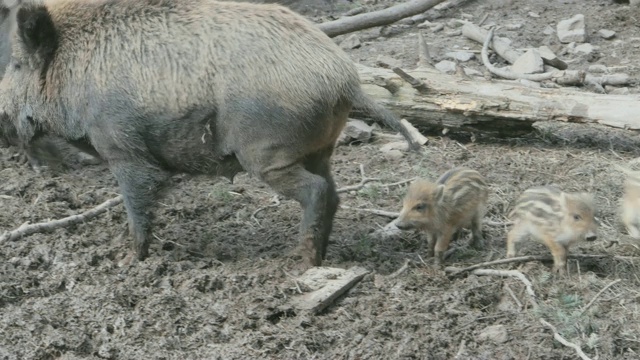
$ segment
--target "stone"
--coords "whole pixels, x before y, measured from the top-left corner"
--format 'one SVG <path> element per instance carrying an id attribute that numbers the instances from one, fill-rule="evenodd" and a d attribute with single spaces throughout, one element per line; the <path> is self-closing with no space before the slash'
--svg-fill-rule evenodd
<path id="1" fill-rule="evenodd" d="M 547 46 L 540 46 L 538 49 L 540 55 L 545 63 L 554 67 L 561 70 L 565 70 L 568 66 L 565 62 L 559 59 L 551 49 Z"/>
<path id="2" fill-rule="evenodd" d="M 519 82 L 523 85 L 530 88 L 540 88 L 541 86 L 542 85 L 538 82 L 525 79 L 520 79 Z"/>
<path id="3" fill-rule="evenodd" d="M 376 61 L 376 65 L 379 66 L 383 67 L 388 68 L 400 67 L 402 65 L 400 61 L 387 55 L 382 54 L 377 57 Z"/>
<path id="4" fill-rule="evenodd" d="M 595 65 L 590 65 L 588 69 L 588 72 L 593 73 L 608 73 L 608 69 L 607 66 L 600 64 L 593 64 Z"/>
<path id="5" fill-rule="evenodd" d="M 584 19 L 584 15 L 578 14 L 568 19 L 562 20 L 557 24 L 557 34 L 560 42 L 564 43 L 577 42 L 582 43 L 587 40 L 586 35 L 585 23 Z"/>
<path id="6" fill-rule="evenodd" d="M 513 31 L 521 29 L 523 26 L 523 24 L 521 23 L 518 23 L 514 24 L 509 24 L 505 25 L 505 29 L 511 31 Z"/>
<path id="7" fill-rule="evenodd" d="M 445 54 L 448 58 L 456 59 L 461 62 L 466 62 L 471 60 L 476 57 L 473 53 L 464 51 L 452 51 L 454 52 L 449 52 Z"/>
<path id="8" fill-rule="evenodd" d="M 485 342 L 490 341 L 494 343 L 499 344 L 506 342 L 508 340 L 508 336 L 506 328 L 504 325 L 493 325 L 487 327 L 478 335 L 477 340 L 481 342 Z"/>
<path id="9" fill-rule="evenodd" d="M 580 53 L 586 55 L 587 55 L 591 54 L 594 50 L 594 46 L 588 43 L 582 43 L 584 44 L 577 45 L 573 51 L 576 53 Z"/>
<path id="10" fill-rule="evenodd" d="M 388 153 L 395 150 L 398 151 L 408 151 L 409 147 L 407 142 L 405 141 L 399 141 L 395 142 L 391 142 L 384 145 L 380 147 L 380 151 L 384 153 Z"/>
<path id="11" fill-rule="evenodd" d="M 466 75 L 471 76 L 483 76 L 483 73 L 477 70 L 472 68 L 464 67 L 464 71 Z"/>
<path id="12" fill-rule="evenodd" d="M 527 74 L 540 73 L 544 71 L 544 66 L 542 58 L 538 50 L 536 49 L 529 49 L 515 61 L 511 67 L 511 71 L 521 74 Z"/>
<path id="13" fill-rule="evenodd" d="M 531 17 L 535 18 L 539 18 L 541 16 L 537 13 L 533 12 L 528 12 L 528 15 Z"/>
<path id="14" fill-rule="evenodd" d="M 615 87 L 607 85 L 606 87 L 605 85 L 605 89 L 609 94 L 620 95 L 626 95 L 630 94 L 629 88 L 627 87 Z"/>
<path id="15" fill-rule="evenodd" d="M 347 50 L 352 49 L 358 48 L 362 45 L 360 40 L 358 36 L 354 34 L 352 34 L 352 35 L 348 37 L 340 43 L 340 47 Z"/>
<path id="16" fill-rule="evenodd" d="M 616 32 L 611 30 L 606 29 L 602 29 L 598 31 L 598 35 L 599 35 L 604 39 L 608 40 L 613 38 L 616 34 Z"/>
<path id="17" fill-rule="evenodd" d="M 555 32 L 556 31 L 552 27 L 548 25 L 548 27 L 547 25 L 543 31 L 543 34 L 548 35 L 554 34 Z"/>
<path id="18" fill-rule="evenodd" d="M 401 159 L 404 155 L 405 154 L 401 151 L 396 149 L 393 149 L 386 151 L 384 154 L 385 157 L 390 160 L 396 160 Z"/>
<path id="19" fill-rule="evenodd" d="M 442 72 L 443 73 L 450 74 L 454 74 L 456 71 L 456 64 L 452 61 L 446 60 L 444 60 L 440 62 L 436 64 L 435 63 L 435 68 Z"/>
<path id="20" fill-rule="evenodd" d="M 355 119 L 351 119 L 347 121 L 342 133 L 346 135 L 349 138 L 359 141 L 364 142 L 368 142 L 372 135 L 373 128 L 364 122 L 365 121 Z"/>

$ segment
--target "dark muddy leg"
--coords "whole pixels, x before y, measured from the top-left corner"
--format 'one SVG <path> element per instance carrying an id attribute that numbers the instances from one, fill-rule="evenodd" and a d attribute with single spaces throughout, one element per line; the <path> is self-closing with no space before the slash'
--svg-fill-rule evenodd
<path id="1" fill-rule="evenodd" d="M 133 238 L 133 248 L 137 256 L 138 260 L 143 260 L 148 256 L 150 240 L 149 237 L 153 213 L 154 204 L 159 191 L 168 179 L 168 175 L 163 171 L 150 164 L 138 163 L 124 163 L 118 162 L 111 165 L 111 169 L 117 180 L 124 199 L 123 200 L 127 213 L 129 228 L 129 233 Z"/>
<path id="2" fill-rule="evenodd" d="M 340 199 L 336 190 L 336 185 L 331 173 L 330 158 L 333 151 L 333 147 L 309 156 L 305 161 L 305 168 L 312 173 L 323 177 L 328 184 L 326 198 L 326 205 L 324 213 L 319 224 L 320 234 L 322 242 L 322 260 L 325 260 L 330 236 L 333 226 L 334 217 L 340 203 Z"/>
<path id="3" fill-rule="evenodd" d="M 301 163 L 291 162 L 287 165 L 281 165 L 284 159 L 279 157 L 278 161 L 271 158 L 262 162 L 268 165 L 259 172 L 261 179 L 277 192 L 287 197 L 292 198 L 299 202 L 304 211 L 300 227 L 300 241 L 297 252 L 305 258 L 305 262 L 313 266 L 321 266 L 324 241 L 323 234 L 327 231 L 323 221 L 327 210 L 327 199 L 330 187 L 327 181 L 321 176 L 312 173 L 306 170 Z"/>
<path id="4" fill-rule="evenodd" d="M 483 217 L 479 214 L 472 219 L 471 225 L 471 229 L 472 235 L 471 240 L 469 244 L 472 248 L 478 249 L 482 249 L 485 245 L 485 241 L 482 232 L 482 221 Z"/>

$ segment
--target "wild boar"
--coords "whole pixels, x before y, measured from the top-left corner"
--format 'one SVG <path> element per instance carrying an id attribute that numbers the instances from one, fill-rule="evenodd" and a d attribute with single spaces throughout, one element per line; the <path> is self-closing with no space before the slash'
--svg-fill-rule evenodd
<path id="1" fill-rule="evenodd" d="M 543 243 L 551 252 L 554 260 L 553 271 L 560 274 L 566 274 L 566 260 L 569 248 L 574 244 L 584 241 L 593 241 L 597 239 L 597 233 L 598 223 L 595 217 L 595 206 L 593 196 L 588 193 L 566 193 L 554 185 L 533 187 L 524 191 L 516 201 L 513 209 L 508 216 L 515 221 L 507 237 L 507 258 L 516 256 L 516 243 L 529 239 Z"/>
<path id="2" fill-rule="evenodd" d="M 622 222 L 629 236 L 640 240 L 640 171 L 632 171 L 626 168 L 621 169 L 626 176 L 623 186 L 623 193 L 620 205 L 620 213 Z"/>
<path id="3" fill-rule="evenodd" d="M 402 230 L 419 229 L 426 232 L 428 244 L 428 257 L 435 256 L 435 265 L 442 265 L 444 253 L 448 248 L 452 237 L 462 228 L 471 228 L 472 236 L 470 243 L 472 247 L 478 248 L 484 246 L 484 238 L 482 234 L 482 221 L 486 211 L 486 205 L 488 197 L 488 186 L 483 176 L 475 170 L 459 167 L 449 170 L 439 177 L 435 183 L 422 179 L 418 179 L 411 183 L 403 201 L 403 207 L 396 223 L 397 227 Z"/>
<path id="4" fill-rule="evenodd" d="M 37 173 L 44 167 L 50 167 L 58 169 L 74 164 L 74 159 L 86 164 L 89 163 L 95 164 L 100 162 L 100 159 L 80 151 L 81 150 L 58 137 L 49 135 L 40 137 L 29 142 L 28 144 L 21 142 L 17 135 L 15 127 L 8 126 L 0 127 L 0 146 L 5 147 L 12 146 L 18 147 L 22 156 Z M 4 76 L 5 70 L 11 58 L 11 35 L 15 29 L 16 23 L 16 14 L 24 0 L 5 0 L 0 2 L 0 79 Z M 28 0 L 32 3 L 36 0 Z"/>
<path id="5" fill-rule="evenodd" d="M 12 58 L 0 87 L 0 114 L 17 129 L 20 138 L 26 142 L 41 133 L 58 135 L 70 141 L 87 141 L 108 164 L 121 189 L 137 259 L 143 260 L 148 256 L 153 206 L 172 173 L 207 174 L 231 179 L 242 170 L 257 177 L 283 196 L 297 200 L 303 209 L 297 253 L 310 265 L 320 265 L 326 254 L 328 240 L 339 201 L 330 165 L 334 145 L 353 107 L 363 109 L 380 121 L 403 133 L 415 150 L 419 146 L 390 111 L 375 103 L 363 93 L 354 63 L 332 40 L 307 19 L 280 5 L 208 0 L 45 0 L 43 4 L 25 5 L 18 10 Z"/>

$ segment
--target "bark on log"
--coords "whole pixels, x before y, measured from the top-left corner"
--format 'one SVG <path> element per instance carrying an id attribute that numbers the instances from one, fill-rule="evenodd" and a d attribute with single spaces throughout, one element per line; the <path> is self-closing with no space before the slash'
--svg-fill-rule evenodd
<path id="1" fill-rule="evenodd" d="M 498 80 L 488 81 L 481 78 L 467 80 L 441 73 L 435 69 L 421 68 L 412 71 L 404 70 L 407 74 L 426 83 L 428 90 L 420 92 L 391 70 L 380 68 L 373 68 L 357 64 L 365 92 L 401 117 L 406 119 L 415 126 L 429 129 L 452 128 L 481 131 L 498 135 L 513 136 L 531 131 L 533 123 L 543 121 L 553 121 L 602 124 L 610 127 L 636 130 L 640 129 L 640 95 L 616 95 L 582 92 L 568 88 L 553 89 L 531 88 L 514 81 Z M 377 84 L 391 82 L 399 84 L 394 94 Z M 353 117 L 367 118 L 366 114 L 354 111 Z"/>
<path id="2" fill-rule="evenodd" d="M 348 33 L 373 27 L 387 25 L 408 17 L 422 13 L 445 1 L 446 0 L 411 0 L 411 1 L 390 7 L 385 9 L 343 18 L 333 21 L 318 24 L 318 27 L 330 37 L 334 37 L 340 35 Z"/>

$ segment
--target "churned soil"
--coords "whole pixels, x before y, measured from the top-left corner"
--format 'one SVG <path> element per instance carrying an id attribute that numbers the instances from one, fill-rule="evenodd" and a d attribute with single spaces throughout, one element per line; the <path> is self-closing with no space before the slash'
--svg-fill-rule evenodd
<path id="1" fill-rule="evenodd" d="M 242 173 L 231 183 L 225 179 L 176 176 L 174 186 L 157 205 L 153 241 L 148 259 L 129 267 L 117 265 L 131 247 L 122 204 L 88 222 L 0 244 L 0 359 L 545 359 L 578 358 L 574 350 L 559 343 L 539 319 L 549 321 L 565 339 L 580 346 L 591 359 L 640 359 L 640 243 L 627 237 L 617 217 L 623 177 L 615 168 L 639 156 L 636 134 L 569 124 L 561 126 L 550 124 L 520 138 L 472 140 L 455 132 L 431 135 L 422 153 L 406 153 L 399 159 L 379 150 L 387 139 L 379 137 L 368 143 L 338 146 L 332 163 L 339 188 L 361 182 L 360 164 L 367 176 L 381 179 L 355 191 L 341 193 L 342 206 L 399 212 L 407 184 L 385 185 L 416 177 L 434 178 L 455 165 L 478 169 L 490 183 L 489 207 L 484 228 L 486 248 L 474 251 L 466 246 L 470 235 L 466 229 L 452 245 L 455 249 L 446 265 L 460 267 L 505 257 L 506 216 L 517 196 L 529 186 L 554 183 L 568 191 L 594 192 L 601 224 L 597 241 L 576 246 L 570 252 L 586 256 L 570 260 L 567 278 L 552 276 L 549 261 L 491 266 L 492 269 L 518 269 L 532 282 L 536 308 L 519 279 L 465 274 L 453 277 L 433 266 L 425 254 L 425 240 L 418 231 L 382 238 L 373 234 L 392 219 L 346 208 L 338 210 L 325 266 L 345 268 L 361 265 L 372 272 L 320 314 L 309 315 L 286 305 L 298 292 L 296 267 L 287 256 L 296 244 L 301 211 L 297 202 L 283 198 L 274 203 L 274 192 L 261 182 Z M 626 73 L 637 77 L 640 40 L 637 16 L 627 5 L 609 1 L 470 1 L 458 8 L 426 12 L 431 22 L 445 22 L 469 13 L 476 23 L 487 12 L 487 21 L 499 24 L 523 23 L 523 28 L 506 34 L 517 48 L 545 45 L 562 50 L 556 36 L 543 34 L 543 29 L 580 12 L 585 15 L 591 43 L 599 47 L 591 58 L 564 54 L 574 69 L 599 64 L 624 67 Z M 82 213 L 119 194 L 117 183 L 104 164 L 38 173 L 16 159 L 17 148 L 0 148 L 0 232 L 15 229 L 27 221 L 35 223 Z M 349 51 L 355 61 L 373 66 L 379 53 L 395 57 L 410 70 L 417 61 L 416 24 L 406 24 L 357 32 L 364 44 Z M 375 11 L 394 2 L 362 3 L 314 1 L 289 3 L 315 20 L 327 20 L 359 5 Z M 479 45 L 458 36 L 422 30 L 436 60 L 458 48 L 479 49 Z M 523 254 L 548 255 L 546 247 L 532 243 L 523 245 Z M 602 27 L 618 32 L 615 40 L 605 40 L 593 34 Z M 393 278 L 388 276 L 408 261 L 408 269 Z M 483 69 L 477 59 L 464 65 Z M 597 296 L 598 292 L 617 278 L 618 282 Z"/>

